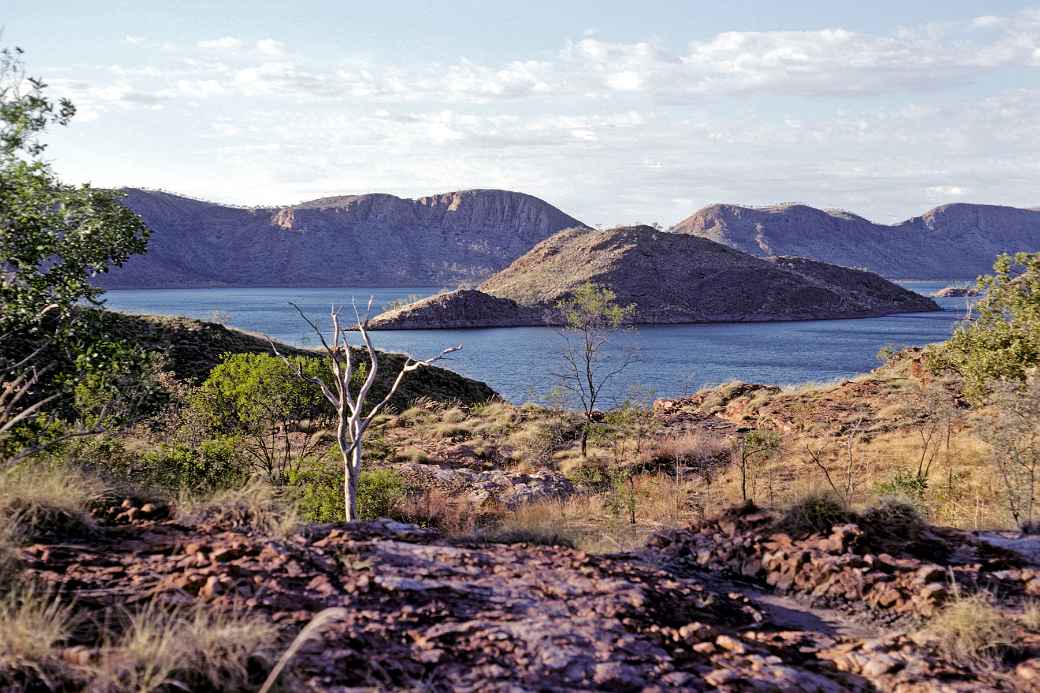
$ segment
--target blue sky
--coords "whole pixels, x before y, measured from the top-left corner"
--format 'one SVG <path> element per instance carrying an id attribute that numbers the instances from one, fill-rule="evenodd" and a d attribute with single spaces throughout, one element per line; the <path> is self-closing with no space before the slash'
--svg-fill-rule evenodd
<path id="1" fill-rule="evenodd" d="M 8 0 L 0 14 L 3 44 L 25 48 L 29 69 L 80 107 L 72 126 L 53 133 L 48 156 L 69 181 L 156 187 L 223 202 L 276 205 L 332 194 L 387 192 L 409 197 L 472 187 L 508 188 L 538 195 L 589 223 L 675 222 L 712 202 L 763 204 L 787 201 L 846 208 L 882 222 L 894 222 L 943 203 L 965 201 L 1038 207 L 1040 197 L 1040 3 L 1004 2 L 598 2 L 296 2 L 127 2 L 97 3 Z"/>

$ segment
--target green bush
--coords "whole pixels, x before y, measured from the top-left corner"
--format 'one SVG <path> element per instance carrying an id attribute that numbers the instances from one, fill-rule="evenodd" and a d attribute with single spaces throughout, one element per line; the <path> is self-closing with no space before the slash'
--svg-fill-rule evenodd
<path id="1" fill-rule="evenodd" d="M 167 489 L 178 490 L 184 489 L 192 493 L 206 493 L 240 486 L 246 482 L 249 474 L 248 467 L 237 452 L 237 440 L 233 437 L 223 437 L 204 441 L 197 448 L 183 444 L 162 446 L 157 450 L 147 452 L 142 456 L 145 478 L 150 482 Z"/>
<path id="2" fill-rule="evenodd" d="M 241 449 L 271 484 L 278 486 L 287 483 L 301 461 L 313 455 L 323 440 L 317 434 L 329 428 L 335 417 L 335 411 L 316 383 L 299 377 L 297 368 L 307 377 L 329 379 L 328 364 L 316 357 L 291 357 L 288 363 L 277 357 L 265 354 L 239 353 L 226 354 L 193 396 L 191 407 L 199 414 L 198 418 L 220 433 L 239 436 Z M 355 368 L 354 381 L 364 378 L 364 368 Z"/>
<path id="3" fill-rule="evenodd" d="M 213 426 L 227 433 L 247 431 L 259 426 L 267 425 L 271 421 L 312 419 L 329 420 L 334 413 L 318 386 L 299 378 L 294 369 L 298 366 L 309 377 L 325 376 L 326 365 L 319 359 L 312 357 L 291 357 L 292 368 L 280 358 L 268 354 L 239 353 L 224 355 L 221 363 L 213 369 L 194 398 L 193 405 L 209 415 Z"/>
<path id="4" fill-rule="evenodd" d="M 927 478 L 921 476 L 911 470 L 898 470 L 893 478 L 888 481 L 877 484 L 876 489 L 879 496 L 890 496 L 907 499 L 913 502 L 919 502 L 923 500 L 928 487 Z"/>
<path id="5" fill-rule="evenodd" d="M 401 476 L 394 470 L 386 468 L 379 468 L 361 472 L 358 485 L 358 497 L 357 501 L 359 517 L 363 519 L 373 519 L 392 516 L 397 506 L 405 495 L 405 483 Z"/>
<path id="6" fill-rule="evenodd" d="M 340 462 L 327 462 L 311 460 L 291 474 L 290 485 L 292 496 L 303 519 L 312 522 L 341 522 L 345 520 L 344 499 L 344 474 Z M 385 467 L 362 471 L 358 483 L 357 503 L 359 518 L 365 520 L 394 516 L 399 505 L 406 495 L 406 485 L 400 474 L 394 470 Z"/>
<path id="7" fill-rule="evenodd" d="M 952 370 L 963 376 L 965 394 L 976 403 L 984 400 L 992 381 L 1024 381 L 1030 369 L 1040 366 L 1040 253 L 1022 253 L 1001 256 L 994 263 L 994 275 L 980 278 L 978 284 L 982 297 L 975 306 L 973 319 L 961 323 L 947 342 L 929 348 L 926 353 L 928 366 L 934 371 Z"/>
<path id="8" fill-rule="evenodd" d="M 344 475 L 341 463 L 316 460 L 308 460 L 289 473 L 289 491 L 303 521 L 323 523 L 343 521 L 345 517 L 344 502 Z"/>

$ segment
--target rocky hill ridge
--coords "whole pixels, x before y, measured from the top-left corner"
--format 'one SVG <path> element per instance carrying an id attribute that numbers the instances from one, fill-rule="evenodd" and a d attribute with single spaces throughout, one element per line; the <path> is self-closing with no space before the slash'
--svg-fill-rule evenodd
<path id="1" fill-rule="evenodd" d="M 995 205 L 957 203 L 937 207 L 921 215 L 893 225 L 878 224 L 856 214 L 842 210 L 823 210 L 800 204 L 751 207 L 729 204 L 716 204 L 704 208 L 672 227 L 671 231 L 704 237 L 756 256 L 793 255 L 851 267 L 861 267 L 890 278 L 915 279 L 969 279 L 988 272 L 996 256 L 1003 252 L 1040 251 L 1040 211 Z"/>
<path id="2" fill-rule="evenodd" d="M 534 196 L 503 190 L 466 190 L 408 200 L 387 194 L 354 195 L 319 199 L 286 207 L 246 208 L 225 206 L 162 192 L 127 188 L 124 203 L 140 215 L 152 230 L 148 253 L 132 258 L 126 265 L 97 279 L 105 288 L 160 288 L 240 286 L 434 286 L 481 279 L 500 269 L 541 240 L 561 229 L 584 224 Z"/>

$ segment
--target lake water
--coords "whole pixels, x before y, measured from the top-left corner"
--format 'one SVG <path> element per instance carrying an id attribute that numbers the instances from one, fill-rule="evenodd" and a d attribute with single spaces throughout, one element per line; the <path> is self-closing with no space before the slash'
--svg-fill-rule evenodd
<path id="1" fill-rule="evenodd" d="M 937 299 L 944 311 L 864 319 L 745 324 L 739 323 L 642 327 L 633 333 L 616 336 L 607 348 L 615 357 L 634 349 L 638 360 L 612 382 L 605 405 L 623 398 L 633 384 L 662 397 L 678 396 L 706 384 L 715 384 L 734 379 L 750 382 L 782 384 L 847 378 L 878 366 L 876 354 L 883 346 L 918 346 L 946 339 L 965 312 L 968 298 Z M 220 321 L 234 327 L 265 333 L 285 343 L 313 347 L 318 341 L 288 302 L 295 302 L 312 317 L 326 324 L 330 304 L 348 304 L 354 296 L 362 308 L 371 295 L 374 299 L 373 316 L 389 301 L 437 293 L 434 287 L 384 289 L 358 288 L 312 289 L 247 288 L 243 289 L 115 290 L 106 293 L 108 307 L 125 312 L 176 315 Z M 559 348 L 562 340 L 555 328 L 511 328 L 429 331 L 389 331 L 372 333 L 376 348 L 409 353 L 420 358 L 430 357 L 446 347 L 462 343 L 463 351 L 453 354 L 442 365 L 484 382 L 515 403 L 540 397 L 554 384 L 553 372 L 560 368 Z M 948 282 L 901 282 L 905 286 L 926 296 Z"/>

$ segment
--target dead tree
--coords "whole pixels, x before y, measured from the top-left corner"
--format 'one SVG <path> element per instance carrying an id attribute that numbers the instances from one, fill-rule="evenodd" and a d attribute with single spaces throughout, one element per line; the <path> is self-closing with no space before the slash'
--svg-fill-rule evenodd
<path id="1" fill-rule="evenodd" d="M 350 329 L 341 324 L 339 314 L 341 310 L 333 306 L 330 312 L 331 340 L 327 340 L 321 328 L 305 314 L 297 304 L 290 303 L 318 336 L 331 371 L 331 384 L 324 378 L 307 376 L 298 363 L 294 364 L 279 352 L 273 340 L 269 340 L 274 351 L 302 379 L 317 385 L 336 411 L 337 425 L 337 443 L 341 452 L 344 474 L 345 517 L 347 522 L 357 521 L 357 488 L 363 460 L 363 438 L 372 421 L 394 396 L 407 373 L 432 364 L 449 354 L 461 350 L 461 345 L 445 349 L 433 358 L 420 361 L 407 357 L 384 397 L 366 412 L 365 404 L 379 372 L 379 357 L 370 340 L 368 326 L 372 303 L 370 298 L 364 317 L 358 312 L 356 304 L 352 303 L 356 320 L 354 328 L 360 335 L 369 363 L 365 380 L 358 388 L 356 394 L 352 391 L 352 376 L 357 365 L 347 336 Z"/>

